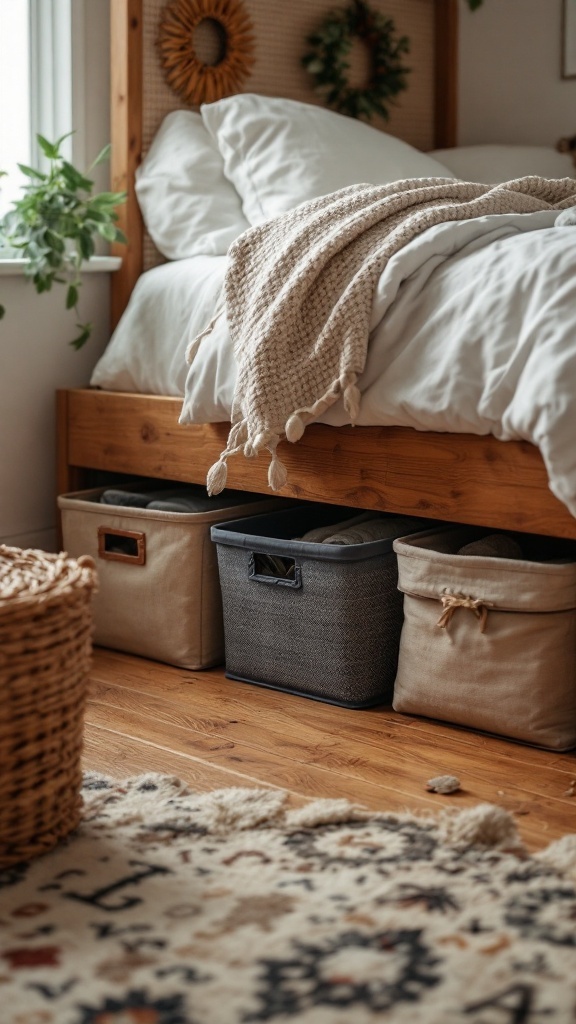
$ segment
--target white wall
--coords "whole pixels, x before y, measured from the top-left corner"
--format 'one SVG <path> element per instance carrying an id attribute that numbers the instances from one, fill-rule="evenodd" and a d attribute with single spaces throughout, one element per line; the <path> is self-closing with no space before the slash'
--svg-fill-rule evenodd
<path id="1" fill-rule="evenodd" d="M 472 13 L 464 0 L 460 0 L 459 145 L 481 143 L 518 143 L 554 146 L 561 136 L 576 134 L 576 79 L 562 79 L 560 75 L 561 58 L 562 0 L 484 0 L 483 6 Z"/>
<path id="2" fill-rule="evenodd" d="M 53 548 L 55 539 L 55 436 L 54 393 L 57 388 L 80 386 L 87 384 L 93 366 L 108 340 L 110 275 L 106 273 L 84 274 L 80 304 L 81 319 L 95 323 L 93 335 L 85 348 L 76 353 L 67 343 L 76 334 L 74 314 L 64 310 L 65 289 L 56 285 L 51 293 L 38 296 L 33 286 L 22 277 L 0 276 L 0 303 L 6 307 L 6 316 L 0 323 L 0 542 L 25 547 Z M 110 139 L 109 112 L 109 27 L 108 0 L 74 0 L 77 38 L 84 41 L 83 73 L 75 103 L 80 147 L 74 158 L 83 166 L 90 162 Z M 107 166 L 98 170 L 97 190 L 108 188 L 109 172 Z"/>
<path id="3" fill-rule="evenodd" d="M 7 308 L 0 329 L 0 542 L 21 547 L 41 547 L 51 551 L 55 540 L 55 392 L 56 388 L 81 386 L 87 383 L 93 364 L 106 345 L 109 314 L 109 273 L 84 274 L 80 304 L 81 316 L 94 323 L 94 333 L 85 347 L 77 352 L 67 344 L 76 334 L 74 317 L 64 309 L 64 291 L 56 288 L 49 294 L 38 296 L 32 285 L 22 277 L 0 277 L 0 300 Z"/>

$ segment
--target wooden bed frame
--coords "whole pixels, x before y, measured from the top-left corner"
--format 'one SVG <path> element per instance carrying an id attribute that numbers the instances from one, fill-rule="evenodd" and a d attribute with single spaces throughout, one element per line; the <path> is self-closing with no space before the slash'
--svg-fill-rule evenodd
<path id="1" fill-rule="evenodd" d="M 576 538 L 576 521 L 549 489 L 546 471 L 538 449 L 526 442 L 501 442 L 492 437 L 418 432 L 408 428 L 348 427 L 341 428 L 311 425 L 296 446 L 283 442 L 280 455 L 288 470 L 288 483 L 279 495 L 514 530 Z M 225 446 L 230 424 L 178 426 L 181 400 L 174 398 L 83 389 L 58 391 L 58 494 L 92 485 L 96 471 L 200 483 Z M 132 184 L 142 149 L 142 0 L 111 0 L 112 38 L 112 110 L 113 188 L 128 190 L 128 203 L 119 210 L 129 245 L 116 250 L 123 260 L 122 269 L 112 276 L 112 321 L 115 326 L 143 267 L 143 227 Z M 457 0 L 429 0 L 434 3 L 435 73 L 435 147 L 456 144 Z M 228 487 L 268 493 L 266 458 L 249 460 L 238 457 L 229 462 Z"/>

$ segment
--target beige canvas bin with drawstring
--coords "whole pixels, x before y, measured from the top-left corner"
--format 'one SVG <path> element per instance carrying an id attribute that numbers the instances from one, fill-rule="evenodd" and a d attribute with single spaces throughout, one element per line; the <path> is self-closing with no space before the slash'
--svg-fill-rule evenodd
<path id="1" fill-rule="evenodd" d="M 561 751 L 576 747 L 576 562 L 558 563 L 456 554 L 459 548 L 478 537 L 478 531 L 465 527 L 456 527 L 398 539 L 393 544 L 398 558 L 399 588 L 404 594 L 404 619 L 393 702 L 395 711 L 438 719 Z"/>

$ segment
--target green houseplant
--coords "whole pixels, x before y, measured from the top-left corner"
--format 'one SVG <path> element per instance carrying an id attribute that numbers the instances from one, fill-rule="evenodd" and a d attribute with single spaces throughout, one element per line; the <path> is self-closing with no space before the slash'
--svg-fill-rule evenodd
<path id="1" fill-rule="evenodd" d="M 81 322 L 78 309 L 82 262 L 95 254 L 95 239 L 99 236 L 109 242 L 126 242 L 125 237 L 118 227 L 116 207 L 126 201 L 126 193 L 104 192 L 93 195 L 94 182 L 79 171 L 62 156 L 61 147 L 68 134 L 52 143 L 38 134 L 38 143 L 50 163 L 46 173 L 19 163 L 20 169 L 28 180 L 22 195 L 0 221 L 0 256 L 3 248 L 16 252 L 27 260 L 25 274 L 33 283 L 38 293 L 50 291 L 54 281 L 66 287 L 66 308 L 75 310 L 79 334 L 69 343 L 76 349 L 82 348 L 90 336 L 93 325 Z M 90 167 L 88 172 L 109 158 L 109 144 L 100 153 Z M 0 318 L 5 314 L 4 308 L 0 306 Z"/>

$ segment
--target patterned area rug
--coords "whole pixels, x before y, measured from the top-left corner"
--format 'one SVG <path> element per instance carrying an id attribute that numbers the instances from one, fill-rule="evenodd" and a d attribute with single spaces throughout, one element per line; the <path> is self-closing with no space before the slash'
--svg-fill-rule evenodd
<path id="1" fill-rule="evenodd" d="M 484 805 L 431 819 L 363 812 L 345 802 L 323 801 L 288 810 L 286 793 L 232 788 L 198 796 L 176 779 L 151 774 L 119 783 L 94 774 L 85 779 L 85 816 L 79 831 L 67 843 L 42 858 L 0 873 L 0 1019 L 3 1024 L 284 1024 L 361 1024 L 378 1021 L 408 1024 L 570 1024 L 576 1020 L 576 836 L 565 837 L 538 855 L 528 856 L 520 845 L 512 818 L 499 807 Z"/>

